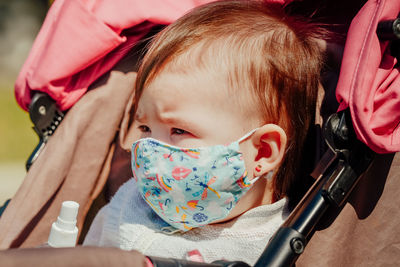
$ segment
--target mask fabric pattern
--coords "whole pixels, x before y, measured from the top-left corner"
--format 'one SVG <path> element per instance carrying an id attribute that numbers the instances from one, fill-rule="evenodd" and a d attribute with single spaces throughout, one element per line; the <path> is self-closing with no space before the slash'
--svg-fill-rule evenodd
<path id="1" fill-rule="evenodd" d="M 132 165 L 133 177 L 137 182 L 138 190 L 144 199 L 149 205 L 162 219 L 175 228 L 184 231 L 209 224 L 216 220 L 225 218 L 238 201 L 258 178 L 253 179 L 250 183 L 241 152 L 239 152 L 239 143 L 255 131 L 255 129 L 242 138 L 228 145 L 220 145 L 198 148 L 181 148 L 169 145 L 152 138 L 146 138 L 136 141 L 132 147 Z"/>

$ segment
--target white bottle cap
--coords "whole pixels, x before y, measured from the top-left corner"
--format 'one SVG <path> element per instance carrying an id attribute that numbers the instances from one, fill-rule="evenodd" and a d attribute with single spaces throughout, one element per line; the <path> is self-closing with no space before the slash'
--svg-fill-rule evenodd
<path id="1" fill-rule="evenodd" d="M 62 203 L 61 210 L 56 222 L 53 222 L 48 241 L 48 245 L 52 247 L 73 247 L 76 245 L 76 241 L 78 233 L 78 229 L 76 226 L 76 218 L 78 213 L 79 205 L 77 202 L 71 201 L 66 201 Z"/>

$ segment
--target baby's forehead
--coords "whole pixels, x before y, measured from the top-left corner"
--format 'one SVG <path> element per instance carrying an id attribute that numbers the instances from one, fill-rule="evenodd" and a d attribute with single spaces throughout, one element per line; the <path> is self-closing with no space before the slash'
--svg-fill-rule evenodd
<path id="1" fill-rule="evenodd" d="M 250 78 L 247 76 L 248 72 L 246 71 L 248 63 L 249 62 L 243 63 L 248 60 L 243 60 L 241 54 L 231 52 L 228 45 L 221 40 L 217 39 L 215 40 L 204 40 L 192 45 L 184 50 L 173 54 L 169 58 L 163 65 L 161 71 L 165 71 L 179 73 L 186 75 L 192 75 L 211 76 L 224 82 L 229 89 L 231 94 L 236 94 L 241 92 L 234 92 L 235 89 L 242 92 L 246 91 L 246 94 L 252 94 Z"/>
<path id="2" fill-rule="evenodd" d="M 159 103 L 163 110 L 168 110 L 169 106 L 173 106 L 180 102 L 186 102 L 187 105 L 191 105 L 192 101 L 201 103 L 205 105 L 209 104 L 218 106 L 218 112 L 223 112 L 232 108 L 240 110 L 244 114 L 254 116 L 259 110 L 255 95 L 253 91 L 247 83 L 233 83 L 238 79 L 232 79 L 229 74 L 229 71 L 223 69 L 213 68 L 209 68 L 194 66 L 186 67 L 176 64 L 168 63 L 144 89 L 141 99 L 145 98 L 147 103 L 148 101 Z M 138 109 L 143 105 L 139 99 Z"/>

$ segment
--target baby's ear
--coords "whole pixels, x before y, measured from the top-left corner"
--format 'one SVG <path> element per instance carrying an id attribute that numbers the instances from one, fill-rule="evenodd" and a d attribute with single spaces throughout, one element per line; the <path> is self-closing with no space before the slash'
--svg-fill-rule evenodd
<path id="1" fill-rule="evenodd" d="M 257 154 L 254 160 L 255 167 L 254 172 L 254 176 L 260 176 L 266 174 L 272 170 L 276 169 L 280 164 L 283 158 L 286 149 L 287 137 L 285 131 L 279 126 L 275 124 L 267 124 L 257 129 L 251 138 L 254 146 L 257 151 Z"/>

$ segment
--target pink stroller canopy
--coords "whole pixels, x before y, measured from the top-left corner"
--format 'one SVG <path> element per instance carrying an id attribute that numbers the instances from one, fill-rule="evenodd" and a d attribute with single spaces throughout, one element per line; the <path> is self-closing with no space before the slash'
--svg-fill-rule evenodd
<path id="1" fill-rule="evenodd" d="M 92 83 L 102 75 L 111 69 L 120 59 L 124 57 L 135 44 L 148 33 L 151 27 L 170 23 L 194 7 L 213 0 L 185 0 L 175 1 L 151 0 L 77 1 L 59 0 L 54 2 L 48 13 L 40 31 L 34 43 L 31 51 L 17 79 L 15 86 L 15 93 L 17 101 L 23 109 L 28 110 L 31 99 L 32 91 L 40 91 L 46 93 L 57 102 L 58 107 L 63 111 L 68 109 L 78 101 Z"/>
<path id="2" fill-rule="evenodd" d="M 400 9 L 400 0 L 382 0 L 380 1 L 368 1 L 353 20 L 348 32 L 339 80 L 336 92 L 337 98 L 340 104 L 339 110 L 350 108 L 354 129 L 359 139 L 365 143 L 377 153 L 388 153 L 400 151 L 400 76 L 396 58 L 390 55 L 388 42 L 380 42 L 376 32 L 378 22 L 397 19 Z"/>

